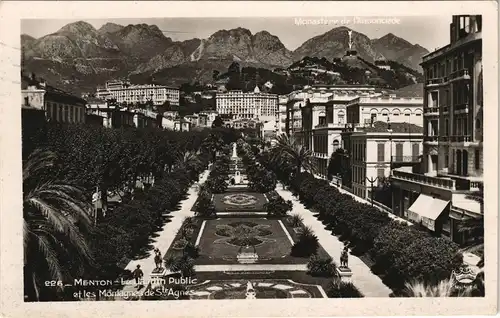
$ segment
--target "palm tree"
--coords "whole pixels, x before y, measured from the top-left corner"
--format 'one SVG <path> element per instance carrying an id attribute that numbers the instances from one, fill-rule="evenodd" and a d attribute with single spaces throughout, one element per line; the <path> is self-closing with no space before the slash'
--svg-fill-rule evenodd
<path id="1" fill-rule="evenodd" d="M 456 288 L 452 280 L 448 279 L 440 281 L 437 285 L 428 285 L 423 283 L 419 281 L 415 281 L 411 283 L 406 283 L 405 286 L 406 288 L 403 293 L 407 297 L 465 297 L 470 296 L 472 292 L 472 288 L 466 288 L 462 290 Z"/>
<path id="2" fill-rule="evenodd" d="M 52 167 L 56 159 L 54 153 L 46 151 L 37 150 L 30 155 L 23 166 L 23 207 L 24 229 L 24 271 L 26 295 L 30 300 L 38 300 L 42 297 L 44 282 L 51 280 L 66 281 L 75 275 L 81 275 L 84 267 L 93 263 L 91 252 L 83 235 L 84 231 L 90 227 L 91 223 L 88 213 L 92 208 L 79 188 L 69 183 L 53 179 L 47 171 Z"/>
<path id="3" fill-rule="evenodd" d="M 298 142 L 294 136 L 287 136 L 286 134 L 282 134 L 276 138 L 276 144 L 273 149 L 273 159 L 280 162 L 289 162 L 293 164 L 296 170 L 296 174 L 299 174 L 303 169 L 313 174 L 317 171 L 314 161 L 313 153 Z"/>

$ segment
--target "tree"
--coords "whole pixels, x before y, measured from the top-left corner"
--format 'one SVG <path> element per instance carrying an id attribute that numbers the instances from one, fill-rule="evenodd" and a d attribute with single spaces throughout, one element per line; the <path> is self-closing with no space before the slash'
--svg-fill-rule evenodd
<path id="1" fill-rule="evenodd" d="M 169 257 L 165 260 L 165 264 L 168 269 L 172 272 L 179 272 L 184 277 L 193 277 L 195 273 L 194 265 L 194 261 L 191 257 L 186 254 L 181 255 L 183 256 L 175 256 Z"/>
<path id="2" fill-rule="evenodd" d="M 221 73 L 217 70 L 213 70 L 212 78 L 215 82 L 217 80 L 220 74 Z"/>
<path id="3" fill-rule="evenodd" d="M 223 122 L 220 116 L 216 116 L 212 124 L 212 128 L 222 127 L 223 126 Z"/>
<path id="4" fill-rule="evenodd" d="M 299 143 L 294 136 L 289 136 L 282 134 L 277 138 L 277 142 L 274 147 L 273 152 L 274 158 L 280 162 L 291 162 L 294 166 L 296 175 L 300 173 L 303 169 L 309 172 L 314 173 L 316 172 L 316 167 L 314 163 L 314 158 L 312 152 Z"/>
<path id="5" fill-rule="evenodd" d="M 324 258 L 317 255 L 312 255 L 307 265 L 308 274 L 312 276 L 323 277 L 332 277 L 336 274 L 335 269 L 336 271 L 336 265 L 331 257 Z"/>
<path id="6" fill-rule="evenodd" d="M 329 285 L 326 290 L 327 296 L 330 298 L 363 298 L 364 296 L 358 289 L 358 288 L 351 283 L 342 282 L 339 278 L 335 278 Z"/>
<path id="7" fill-rule="evenodd" d="M 275 197 L 270 199 L 269 200 L 264 206 L 269 216 L 277 216 L 281 217 L 286 215 L 288 211 L 291 211 L 293 206 L 291 201 L 289 200 L 286 201 L 279 195 Z"/>
<path id="8" fill-rule="evenodd" d="M 473 291 L 471 287 L 460 289 L 456 287 L 452 280 L 446 279 L 441 281 L 434 285 L 429 285 L 419 281 L 414 281 L 410 283 L 406 283 L 403 293 L 404 297 L 470 297 Z"/>
<path id="9" fill-rule="evenodd" d="M 343 148 L 339 148 L 334 152 L 332 153 L 328 166 L 328 171 L 327 176 L 330 181 L 332 177 L 337 175 L 341 175 L 343 171 L 343 158 L 346 154 L 346 152 Z"/>
<path id="10" fill-rule="evenodd" d="M 312 230 L 308 227 L 303 226 L 300 232 L 298 241 L 293 245 L 291 251 L 291 255 L 297 257 L 309 257 L 312 255 L 316 254 L 319 247 L 319 242 L 317 237 Z"/>
<path id="11" fill-rule="evenodd" d="M 23 172 L 23 207 L 24 229 L 24 263 L 25 293 L 30 300 L 43 300 L 42 290 L 49 293 L 44 282 L 52 280 L 67 281 L 74 277 L 80 277 L 86 266 L 90 266 L 93 262 L 93 258 L 84 235 L 90 228 L 91 223 L 87 213 L 90 208 L 81 189 L 69 182 L 52 179 L 45 171 L 53 166 L 56 158 L 53 152 L 35 150 L 24 163 Z"/>

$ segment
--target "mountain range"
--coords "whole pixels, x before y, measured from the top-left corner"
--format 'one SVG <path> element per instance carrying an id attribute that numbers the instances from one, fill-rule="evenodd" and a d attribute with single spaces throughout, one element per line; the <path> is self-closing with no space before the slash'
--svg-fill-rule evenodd
<path id="1" fill-rule="evenodd" d="M 306 41 L 294 51 L 288 50 L 278 37 L 266 31 L 262 31 L 252 34 L 248 29 L 242 28 L 227 30 L 219 30 L 206 39 L 192 39 L 184 41 L 175 41 L 168 37 L 155 25 L 140 24 L 124 26 L 112 23 L 107 23 L 97 30 L 88 23 L 81 21 L 66 25 L 56 32 L 37 39 L 25 34 L 21 35 L 21 43 L 23 58 L 23 70 L 34 73 L 52 83 L 70 91 L 94 90 L 96 85 L 102 85 L 106 80 L 119 77 L 135 76 L 140 78 L 153 77 L 158 73 L 171 79 L 171 84 L 178 85 L 183 82 L 197 80 L 210 80 L 213 70 L 224 71 L 234 60 L 243 66 L 251 66 L 263 68 L 287 67 L 307 56 L 331 59 L 343 56 L 348 48 L 347 41 L 347 27 L 338 27 Z M 352 31 L 353 47 L 363 59 L 372 62 L 378 59 L 392 60 L 421 72 L 420 61 L 422 56 L 429 52 L 418 44 L 413 44 L 392 34 L 388 34 L 380 39 L 372 39 L 361 33 Z"/>

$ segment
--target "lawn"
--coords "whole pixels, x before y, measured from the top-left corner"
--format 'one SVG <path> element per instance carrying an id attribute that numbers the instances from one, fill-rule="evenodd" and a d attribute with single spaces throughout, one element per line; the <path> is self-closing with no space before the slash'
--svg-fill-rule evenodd
<path id="1" fill-rule="evenodd" d="M 201 255 L 197 260 L 198 264 L 213 263 L 237 263 L 236 257 L 240 250 L 244 250 L 246 245 L 255 246 L 255 250 L 259 257 L 259 263 L 276 259 L 280 260 L 286 257 L 289 253 L 292 245 L 277 220 L 269 220 L 265 218 L 222 218 L 215 220 L 207 220 L 205 226 L 199 246 Z"/>
<path id="2" fill-rule="evenodd" d="M 290 256 L 292 244 L 280 224 L 278 219 L 273 219 L 249 217 L 241 218 L 228 217 L 215 220 L 207 220 L 199 243 L 200 255 L 196 260 L 196 264 L 202 265 L 231 264 L 238 264 L 236 257 L 240 251 L 244 251 L 253 252 L 253 245 L 259 258 L 256 263 L 261 264 L 306 264 L 309 258 L 295 257 Z M 285 225 L 285 227 L 294 241 L 297 239 L 297 233 L 290 232 L 291 228 Z M 322 257 L 328 255 L 321 246 L 318 252 Z M 283 220 L 283 224 L 288 223 Z M 244 247 L 248 244 L 249 248 Z"/>

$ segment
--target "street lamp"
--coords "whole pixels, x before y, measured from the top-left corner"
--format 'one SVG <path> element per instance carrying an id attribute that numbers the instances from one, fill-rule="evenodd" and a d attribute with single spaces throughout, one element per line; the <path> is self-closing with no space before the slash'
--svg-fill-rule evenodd
<path id="1" fill-rule="evenodd" d="M 372 206 L 374 205 L 373 202 L 373 187 L 374 183 L 378 180 L 378 177 L 373 178 L 372 176 L 371 178 L 365 177 L 368 182 L 370 182 L 371 190 L 371 200 Z"/>

